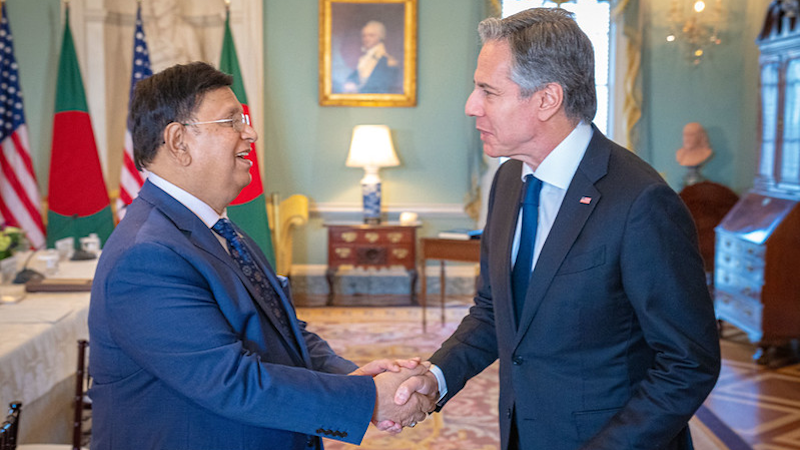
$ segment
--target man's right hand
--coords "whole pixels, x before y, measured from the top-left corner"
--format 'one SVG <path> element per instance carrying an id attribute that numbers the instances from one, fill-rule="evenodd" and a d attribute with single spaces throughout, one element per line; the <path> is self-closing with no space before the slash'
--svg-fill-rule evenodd
<path id="1" fill-rule="evenodd" d="M 421 364 L 413 369 L 402 369 L 398 372 L 385 372 L 374 377 L 377 392 L 375 409 L 373 415 L 373 422 L 377 424 L 391 422 L 400 427 L 412 426 L 426 418 L 428 411 L 432 410 L 434 404 L 426 395 L 411 393 L 402 404 L 396 404 L 395 399 L 397 391 L 401 384 L 413 377 L 421 376 L 428 371 L 429 364 Z M 417 386 L 420 382 L 414 382 L 411 386 Z"/>
<path id="2" fill-rule="evenodd" d="M 420 375 L 410 377 L 399 386 L 395 394 L 394 400 L 397 405 L 404 405 L 414 393 L 426 396 L 434 407 L 439 398 L 439 389 L 437 380 L 432 372 L 428 371 Z M 433 407 L 432 409 L 427 412 L 433 411 Z"/>

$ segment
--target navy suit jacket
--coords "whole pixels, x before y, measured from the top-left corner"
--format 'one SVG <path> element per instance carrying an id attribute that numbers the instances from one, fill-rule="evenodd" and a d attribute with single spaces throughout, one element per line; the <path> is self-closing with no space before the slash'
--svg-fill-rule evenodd
<path id="1" fill-rule="evenodd" d="M 296 319 L 291 300 L 253 240 L 244 237 L 287 310 L 293 335 L 283 335 L 272 312 L 266 307 L 210 229 L 189 209 L 148 181 L 104 247 L 94 279 L 89 317 L 91 387 L 89 394 L 93 402 L 92 448 L 105 450 L 294 449 L 321 448 L 319 435 L 359 444 L 371 419 L 376 396 L 372 377 L 344 376 L 356 368 L 355 364 L 337 356 L 321 338 L 305 329 L 305 323 Z"/>
<path id="2" fill-rule="evenodd" d="M 402 82 L 399 66 L 390 64 L 388 56 L 382 56 L 367 79 L 359 89 L 359 93 L 381 93 L 398 94 L 403 92 Z M 359 80 L 358 70 L 354 70 L 346 80 L 358 84 Z"/>
<path id="3" fill-rule="evenodd" d="M 706 285 L 694 224 L 682 201 L 651 167 L 627 150 L 606 139 L 595 127 L 593 137 L 570 185 L 533 272 L 520 319 L 515 318 L 511 291 L 512 247 L 521 193 L 521 161 L 510 160 L 499 167 L 490 193 L 489 212 L 481 244 L 480 278 L 474 306 L 455 332 L 430 359 L 443 370 L 448 389 L 445 402 L 463 388 L 467 380 L 500 358 L 500 425 L 502 449 L 508 448 L 511 420 L 515 413 L 522 447 L 527 450 L 561 450 L 692 449 L 687 422 L 714 386 L 719 370 L 719 346 L 712 302 Z"/>

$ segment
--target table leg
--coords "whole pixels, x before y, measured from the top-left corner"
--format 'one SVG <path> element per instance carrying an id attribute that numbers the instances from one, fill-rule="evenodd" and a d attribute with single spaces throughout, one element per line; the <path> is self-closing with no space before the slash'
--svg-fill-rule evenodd
<path id="1" fill-rule="evenodd" d="M 441 318 L 441 322 L 443 326 L 445 322 L 445 306 L 446 284 L 445 260 L 440 260 L 440 296 Z"/>
<path id="2" fill-rule="evenodd" d="M 420 270 L 422 273 L 422 277 L 420 297 L 420 301 L 422 317 L 422 323 L 423 333 L 427 332 L 426 331 L 426 314 L 427 292 L 427 286 L 426 261 L 423 256 Z"/>
<path id="3" fill-rule="evenodd" d="M 326 278 L 329 288 L 328 298 L 327 299 L 326 306 L 330 306 L 333 304 L 334 296 L 334 277 L 336 270 L 329 267 L 326 271 Z"/>
<path id="4" fill-rule="evenodd" d="M 418 273 L 415 267 L 407 271 L 410 277 L 410 300 L 412 305 L 417 304 L 416 291 L 416 285 L 418 277 Z"/>

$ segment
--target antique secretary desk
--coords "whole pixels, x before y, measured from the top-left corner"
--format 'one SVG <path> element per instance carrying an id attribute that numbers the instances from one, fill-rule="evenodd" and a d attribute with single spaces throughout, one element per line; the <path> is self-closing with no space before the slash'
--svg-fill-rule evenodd
<path id="1" fill-rule="evenodd" d="M 765 22 L 757 40 L 760 50 L 760 74 L 759 163 L 753 189 L 746 193 L 716 228 L 715 283 L 715 306 L 717 317 L 745 331 L 752 342 L 758 342 L 759 348 L 754 358 L 761 364 L 777 367 L 797 360 L 796 340 L 800 337 L 800 87 L 800 24 L 797 19 L 800 0 L 774 0 L 770 4 Z"/>

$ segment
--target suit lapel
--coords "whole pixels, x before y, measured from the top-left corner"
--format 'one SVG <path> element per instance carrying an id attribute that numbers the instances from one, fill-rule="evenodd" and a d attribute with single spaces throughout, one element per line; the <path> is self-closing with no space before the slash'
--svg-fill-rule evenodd
<path id="1" fill-rule="evenodd" d="M 295 316 L 293 307 L 280 281 L 274 271 L 263 256 L 263 254 L 258 248 L 256 243 L 246 235 L 234 224 L 237 233 L 245 237 L 245 243 L 256 260 L 259 267 L 265 275 L 270 285 L 274 290 L 285 312 L 293 336 L 288 336 L 283 333 L 282 328 L 278 324 L 278 320 L 260 297 L 254 296 L 254 287 L 250 285 L 249 281 L 241 274 L 241 270 L 237 270 L 237 273 L 247 286 L 253 297 L 267 314 L 275 327 L 279 330 L 289 346 L 299 351 L 302 358 L 307 367 L 311 366 L 310 356 L 306 347 Z"/>
<path id="2" fill-rule="evenodd" d="M 606 174 L 610 150 L 607 139 L 593 125 L 594 131 L 593 137 L 567 191 L 554 223 L 541 251 L 531 278 L 515 341 L 515 347 L 520 343 L 531 324 L 558 270 L 601 198 L 601 193 L 593 185 Z"/>
<path id="3" fill-rule="evenodd" d="M 187 237 L 195 246 L 217 258 L 234 272 L 243 284 L 258 307 L 284 339 L 286 348 L 290 349 L 294 358 L 299 362 L 311 364 L 304 345 L 300 344 L 301 349 L 298 349 L 298 344 L 303 341 L 294 337 L 285 335 L 276 318 L 260 296 L 256 295 L 256 289 L 244 275 L 234 260 L 223 247 L 214 234 L 198 217 L 182 204 L 147 180 L 139 194 L 142 198 L 159 208 Z M 262 262 L 261 267 L 273 288 L 277 286 L 276 291 L 285 307 L 287 300 L 284 293 L 271 270 L 266 270 Z M 286 309 L 288 319 L 294 334 L 298 334 L 298 326 L 293 314 L 288 313 L 293 309 Z M 251 253 L 261 262 L 258 252 L 254 252 L 250 245 Z"/>

